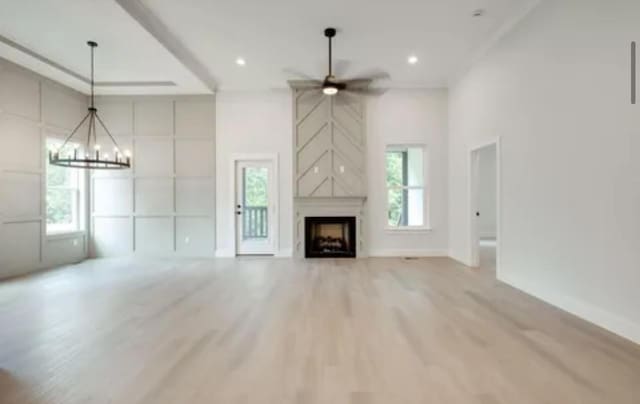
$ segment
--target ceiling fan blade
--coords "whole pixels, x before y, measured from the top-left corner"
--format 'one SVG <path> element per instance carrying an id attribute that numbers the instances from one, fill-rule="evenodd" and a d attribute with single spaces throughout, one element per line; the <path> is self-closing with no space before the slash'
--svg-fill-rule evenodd
<path id="1" fill-rule="evenodd" d="M 391 78 L 390 74 L 386 72 L 378 70 L 371 70 L 373 71 L 364 72 L 360 74 L 355 78 L 346 80 L 346 81 L 361 80 L 361 79 L 373 81 L 386 80 L 390 80 Z"/>
<path id="2" fill-rule="evenodd" d="M 323 86 L 323 82 L 318 80 L 288 80 L 287 82 L 291 88 L 302 89 L 321 89 Z"/>
<path id="3" fill-rule="evenodd" d="M 380 96 L 386 93 L 389 90 L 386 88 L 354 88 L 356 89 L 346 88 L 345 92 L 359 95 L 370 96 Z"/>
<path id="4" fill-rule="evenodd" d="M 356 90 L 357 89 L 365 89 L 371 85 L 372 81 L 372 80 L 368 79 L 360 78 L 362 79 L 341 80 L 340 83 L 345 85 L 348 89 Z"/>
<path id="5" fill-rule="evenodd" d="M 289 68 L 286 68 L 282 70 L 284 74 L 289 77 L 294 77 L 297 79 L 307 81 L 316 81 L 320 82 L 321 81 L 311 76 L 297 70 Z"/>

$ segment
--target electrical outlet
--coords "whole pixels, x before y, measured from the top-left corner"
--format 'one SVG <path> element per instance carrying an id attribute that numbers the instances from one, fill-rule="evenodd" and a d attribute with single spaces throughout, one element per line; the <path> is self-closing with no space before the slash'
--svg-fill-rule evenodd
<path id="1" fill-rule="evenodd" d="M 344 173 L 345 172 L 345 168 L 342 164 L 339 168 L 340 173 Z"/>
<path id="2" fill-rule="evenodd" d="M 314 168 L 314 173 L 317 174 L 319 173 L 319 168 L 320 167 L 316 166 Z"/>

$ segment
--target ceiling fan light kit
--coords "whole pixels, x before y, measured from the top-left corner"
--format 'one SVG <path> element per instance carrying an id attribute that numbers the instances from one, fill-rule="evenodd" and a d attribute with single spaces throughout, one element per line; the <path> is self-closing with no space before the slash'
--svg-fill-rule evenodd
<path id="1" fill-rule="evenodd" d="M 337 87 L 336 87 L 330 83 L 325 83 L 323 86 L 322 90 L 325 95 L 330 95 L 328 96 L 336 95 L 338 92 L 339 91 Z"/>
<path id="2" fill-rule="evenodd" d="M 129 151 L 122 152 L 117 142 L 100 117 L 94 101 L 94 51 L 98 44 L 92 40 L 87 43 L 91 50 L 91 87 L 90 104 L 87 114 L 67 137 L 64 141 L 61 146 L 54 150 L 49 151 L 49 163 L 52 165 L 74 168 L 93 169 L 126 169 L 131 167 L 131 155 Z M 80 143 L 75 143 L 73 152 L 68 153 L 66 156 L 62 154 L 64 148 L 74 137 L 85 123 L 88 122 L 88 128 L 86 141 L 82 142 L 85 146 L 84 153 L 80 148 Z M 101 154 L 102 147 L 98 144 L 96 126 L 98 123 L 113 144 L 113 148 L 114 154 L 110 160 L 108 153 Z"/>

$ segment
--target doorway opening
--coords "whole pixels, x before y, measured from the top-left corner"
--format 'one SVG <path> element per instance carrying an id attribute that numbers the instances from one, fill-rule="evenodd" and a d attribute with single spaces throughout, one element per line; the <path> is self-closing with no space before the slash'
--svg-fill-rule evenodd
<path id="1" fill-rule="evenodd" d="M 499 268 L 500 220 L 499 197 L 500 193 L 500 153 L 499 141 L 497 140 L 472 148 L 470 152 L 470 159 L 471 213 L 470 239 L 471 249 L 471 266 L 496 274 Z"/>
<path id="2" fill-rule="evenodd" d="M 237 159 L 235 163 L 235 214 L 236 255 L 270 255 L 275 254 L 277 235 L 277 196 L 275 170 L 275 162 L 270 159 L 264 159 L 249 160 Z"/>

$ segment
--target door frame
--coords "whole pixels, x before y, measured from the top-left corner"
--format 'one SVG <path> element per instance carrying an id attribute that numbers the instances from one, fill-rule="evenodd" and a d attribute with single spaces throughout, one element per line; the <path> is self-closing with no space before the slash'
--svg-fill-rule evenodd
<path id="1" fill-rule="evenodd" d="M 495 137 L 475 144 L 469 147 L 467 156 L 468 158 L 468 213 L 469 249 L 468 253 L 469 260 L 468 265 L 472 267 L 479 267 L 480 263 L 479 254 L 479 232 L 477 220 L 475 215 L 478 210 L 478 185 L 479 153 L 481 149 L 495 145 L 496 149 L 496 274 L 499 279 L 501 272 L 501 248 L 502 234 L 501 218 L 502 214 L 501 209 L 501 167 L 502 163 L 501 158 L 501 141 L 500 137 Z"/>
<path id="2" fill-rule="evenodd" d="M 234 256 L 238 256 L 237 233 L 236 209 L 237 185 L 236 171 L 238 161 L 257 161 L 270 162 L 273 168 L 271 189 L 274 194 L 272 199 L 274 206 L 272 215 L 274 219 L 272 222 L 273 251 L 262 255 L 278 255 L 279 247 L 279 232 L 280 220 L 279 201 L 280 197 L 279 188 L 279 157 L 278 153 L 235 153 L 230 156 L 230 200 L 229 213 L 232 217 L 232 249 Z"/>

